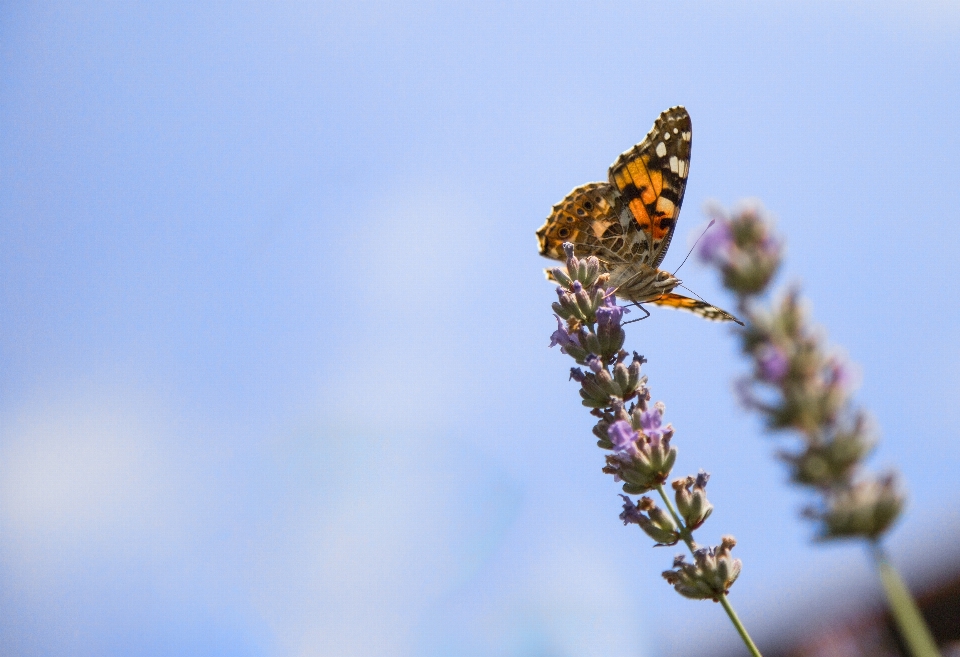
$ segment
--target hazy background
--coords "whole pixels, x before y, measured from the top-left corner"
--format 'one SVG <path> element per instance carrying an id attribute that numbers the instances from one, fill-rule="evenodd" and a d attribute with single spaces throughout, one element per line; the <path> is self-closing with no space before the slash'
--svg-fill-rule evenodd
<path id="1" fill-rule="evenodd" d="M 533 232 L 571 187 L 603 178 L 614 157 L 643 137 L 661 110 L 684 103 L 695 124 L 692 169 L 678 235 L 664 266 L 678 266 L 711 198 L 726 204 L 757 196 L 776 214 L 789 251 L 782 282 L 802 281 L 818 320 L 862 369 L 861 399 L 884 428 L 873 466 L 899 465 L 910 493 L 909 511 L 889 540 L 896 561 L 914 578 L 960 565 L 960 397 L 960 258 L 960 4 L 955 2 L 851 3 L 191 3 L 2 3 L 0 26 L 0 653 L 12 655 L 647 656 L 718 649 L 738 640 L 717 605 L 680 599 L 659 577 L 675 554 L 619 522 L 618 486 L 606 475 L 565 356 L 545 346 L 555 326 Z M 796 511 L 807 498 L 786 486 L 771 445 L 735 402 L 730 381 L 743 370 L 727 327 L 657 308 L 651 318 L 628 329 L 628 347 L 647 355 L 650 385 L 677 429 L 678 475 L 708 469 L 716 512 L 699 535 L 708 542 L 732 532 L 746 566 L 730 598 L 762 643 L 796 625 L 794 612 L 847 604 L 877 591 L 866 559 L 858 546 L 813 547 Z M 708 300 L 730 306 L 709 271 L 688 262 L 682 278 Z"/>

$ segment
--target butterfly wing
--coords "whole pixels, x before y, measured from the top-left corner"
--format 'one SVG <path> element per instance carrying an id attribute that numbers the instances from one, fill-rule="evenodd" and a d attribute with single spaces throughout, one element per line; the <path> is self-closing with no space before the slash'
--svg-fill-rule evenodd
<path id="1" fill-rule="evenodd" d="M 623 230 L 619 220 L 619 195 L 608 183 L 598 182 L 581 186 L 573 190 L 559 203 L 554 206 L 551 214 L 537 233 L 541 255 L 561 261 L 567 259 L 561 246 L 565 241 L 575 244 L 575 252 L 578 257 L 597 256 L 603 258 L 612 254 L 614 249 L 622 245 Z"/>
<path id="2" fill-rule="evenodd" d="M 664 111 L 644 140 L 619 156 L 609 170 L 609 183 L 592 183 L 576 188 L 554 207 L 550 216 L 537 232 L 540 254 L 559 261 L 565 260 L 562 243 L 573 242 L 577 257 L 596 256 L 605 262 L 620 296 L 639 303 L 647 302 L 688 311 L 710 320 L 742 323 L 730 313 L 702 301 L 664 291 L 680 283 L 666 272 L 658 271 L 674 233 L 685 190 L 691 151 L 692 123 L 685 108 L 677 106 Z"/>
<path id="3" fill-rule="evenodd" d="M 685 190 L 691 153 L 692 123 L 685 108 L 678 106 L 664 111 L 655 122 L 653 127 L 644 140 L 619 156 L 609 170 L 609 182 L 619 193 L 622 202 L 629 211 L 636 228 L 645 238 L 639 248 L 634 250 L 634 258 L 652 267 L 659 267 L 672 239 Z"/>
<path id="4" fill-rule="evenodd" d="M 702 301 L 672 293 L 671 292 L 649 302 L 661 306 L 689 311 L 711 321 L 732 321 L 742 326 L 745 324 L 731 314 L 719 308 Z"/>

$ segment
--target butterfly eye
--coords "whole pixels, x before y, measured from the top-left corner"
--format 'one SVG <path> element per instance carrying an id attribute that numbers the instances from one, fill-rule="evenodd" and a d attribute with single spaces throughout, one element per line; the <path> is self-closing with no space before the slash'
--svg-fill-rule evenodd
<path id="1" fill-rule="evenodd" d="M 565 219 L 568 223 L 572 223 L 574 222 L 574 218 L 570 215 L 566 215 L 565 218 Z"/>
<path id="2" fill-rule="evenodd" d="M 563 227 L 558 230 L 557 235 L 561 238 L 565 238 L 569 236 L 571 231 L 566 227 Z"/>
<path id="3" fill-rule="evenodd" d="M 594 204 L 589 201 L 585 201 L 583 205 L 586 210 L 589 211 L 593 209 L 593 205 Z"/>
<path id="4" fill-rule="evenodd" d="M 581 208 L 577 208 L 577 214 L 580 216 L 584 216 L 585 214 L 584 210 Z"/>

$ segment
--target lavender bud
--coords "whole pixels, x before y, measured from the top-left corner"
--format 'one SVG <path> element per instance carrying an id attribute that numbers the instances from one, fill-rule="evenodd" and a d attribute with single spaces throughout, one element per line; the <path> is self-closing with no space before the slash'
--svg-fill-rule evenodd
<path id="1" fill-rule="evenodd" d="M 629 368 L 622 363 L 617 363 L 613 369 L 613 377 L 620 391 L 619 398 L 626 400 L 631 399 L 635 394 L 639 384 L 639 367 L 636 371 L 638 374 L 634 375 Z"/>
<path id="2" fill-rule="evenodd" d="M 739 559 L 734 559 L 729 552 L 736 543 L 732 536 L 724 536 L 719 547 L 697 549 L 694 554 L 695 563 L 691 564 L 680 558 L 674 560 L 674 570 L 665 571 L 662 576 L 682 595 L 689 598 L 718 600 L 720 595 L 727 593 L 740 574 L 742 563 Z"/>
<path id="3" fill-rule="evenodd" d="M 617 398 L 619 390 L 616 386 L 608 372 L 601 370 L 598 374 L 588 373 L 584 373 L 584 379 L 581 383 L 581 387 L 580 394 L 582 398 L 582 404 L 587 407 L 599 409 L 609 407 L 613 402 L 613 398 Z"/>
<path id="4" fill-rule="evenodd" d="M 893 475 L 888 474 L 877 478 L 865 480 L 845 489 L 836 492 L 828 498 L 825 510 L 809 514 L 822 522 L 820 536 L 821 540 L 851 537 L 861 537 L 876 539 L 889 528 L 902 511 L 904 500 Z"/>
<path id="5" fill-rule="evenodd" d="M 684 479 L 676 479 L 672 485 L 675 491 L 675 498 L 679 513 L 684 520 L 688 529 L 694 530 L 700 527 L 712 513 L 713 507 L 706 497 L 705 488 L 709 475 L 701 470 L 696 478 L 689 476 Z"/>
<path id="6" fill-rule="evenodd" d="M 562 286 L 568 288 L 572 285 L 572 279 L 568 276 L 566 271 L 562 268 L 557 267 L 549 270 L 552 277 Z"/>
<path id="7" fill-rule="evenodd" d="M 625 523 L 630 522 L 638 524 L 644 532 L 660 545 L 674 545 L 679 541 L 680 536 L 676 526 L 670 515 L 659 509 L 649 497 L 642 497 L 639 506 L 631 508 L 629 512 L 625 503 L 623 512 L 620 517 Z M 646 516 L 640 511 L 648 511 Z"/>
<path id="8" fill-rule="evenodd" d="M 579 262 L 575 255 L 575 248 L 573 244 L 569 242 L 562 243 L 562 248 L 566 256 L 566 263 L 567 271 L 574 277 L 579 268 Z"/>

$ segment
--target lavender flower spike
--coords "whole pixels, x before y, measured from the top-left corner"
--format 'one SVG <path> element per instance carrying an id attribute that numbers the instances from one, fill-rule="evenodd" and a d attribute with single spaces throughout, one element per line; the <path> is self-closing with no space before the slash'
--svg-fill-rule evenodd
<path id="1" fill-rule="evenodd" d="M 625 524 L 635 524 L 658 545 L 673 545 L 683 541 L 696 561 L 690 564 L 677 563 L 666 579 L 684 596 L 719 601 L 753 657 L 761 657 L 725 595 L 739 573 L 740 561 L 728 556 L 734 541 L 725 538 L 721 546 L 704 551 L 695 542 L 693 533 L 706 522 L 714 510 L 705 493 L 708 476 L 705 472 L 673 481 L 674 496 L 668 495 L 665 489 L 677 457 L 677 449 L 672 443 L 674 426 L 664 423 L 664 403 L 650 404 L 651 395 L 640 369 L 647 359 L 623 349 L 626 337 L 622 319 L 629 310 L 617 304 L 616 288 L 610 286 L 609 264 L 594 256 L 578 258 L 574 244 L 564 243 L 565 267 L 552 270 L 552 278 L 558 283 L 556 300 L 551 305 L 558 325 L 549 342 L 581 366 L 570 369 L 569 377 L 579 385 L 580 404 L 596 419 L 592 430 L 599 448 L 606 450 L 602 471 L 612 476 L 624 492 L 621 519 Z M 643 494 L 655 492 L 660 496 L 662 506 Z M 584 203 L 601 203 L 601 197 L 593 197 Z M 642 496 L 635 505 L 630 495 Z M 722 238 L 731 244 L 734 238 Z"/>
<path id="2" fill-rule="evenodd" d="M 743 353 L 751 359 L 752 371 L 737 384 L 746 407 L 762 415 L 770 432 L 791 432 L 790 449 L 781 449 L 778 455 L 790 469 L 790 479 L 820 499 L 806 508 L 804 515 L 818 524 L 818 540 L 857 538 L 869 545 L 886 590 L 891 612 L 913 657 L 938 655 L 938 648 L 916 605 L 879 545 L 904 508 L 904 494 L 894 473 L 871 473 L 862 465 L 876 442 L 868 415 L 850 399 L 856 372 L 824 346 L 823 333 L 811 325 L 797 289 L 788 290 L 778 302 L 770 304 L 762 300 L 781 263 L 783 246 L 772 230 L 772 223 L 758 205 L 727 215 L 721 211 L 713 212 L 724 232 L 700 252 L 704 260 L 718 271 L 725 287 L 737 297 L 740 314 L 747 322 L 739 333 Z M 682 594 L 700 595 L 691 566 L 667 572 Z M 708 555 L 696 563 L 720 566 L 721 560 Z M 727 560 L 726 569 L 733 573 L 735 563 Z M 695 492 L 692 488 L 687 495 L 692 500 Z"/>

